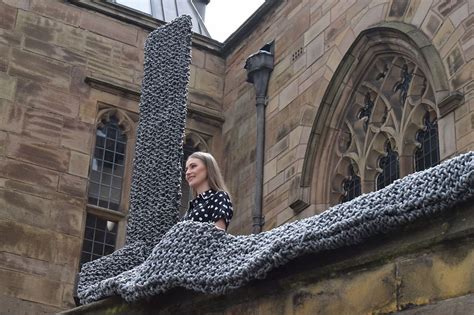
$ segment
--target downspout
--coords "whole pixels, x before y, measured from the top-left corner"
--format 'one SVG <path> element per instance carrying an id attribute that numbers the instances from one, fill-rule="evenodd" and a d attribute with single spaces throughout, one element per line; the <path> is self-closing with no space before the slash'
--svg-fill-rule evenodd
<path id="1" fill-rule="evenodd" d="M 265 137 L 265 108 L 267 104 L 267 100 L 266 95 L 268 86 L 269 78 L 274 66 L 274 56 L 272 52 L 272 44 L 268 44 L 256 53 L 249 56 L 244 67 L 247 71 L 247 81 L 254 84 L 256 91 L 257 134 L 256 137 L 256 178 L 255 201 L 255 206 L 252 210 L 252 225 L 254 234 L 260 233 L 264 224 L 264 217 L 262 216 L 263 196 L 263 181 Z"/>

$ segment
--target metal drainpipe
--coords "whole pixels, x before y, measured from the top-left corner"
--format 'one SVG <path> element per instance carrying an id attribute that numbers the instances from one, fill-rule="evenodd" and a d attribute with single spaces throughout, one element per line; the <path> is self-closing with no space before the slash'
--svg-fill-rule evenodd
<path id="1" fill-rule="evenodd" d="M 254 84 L 256 91 L 257 132 L 256 147 L 256 179 L 255 202 L 255 206 L 252 211 L 252 225 L 254 234 L 261 232 L 264 221 L 262 214 L 263 196 L 263 181 L 265 137 L 265 108 L 267 104 L 267 100 L 266 96 L 269 78 L 274 66 L 274 56 L 270 51 L 271 45 L 267 45 L 256 53 L 248 57 L 246 61 L 245 68 L 247 71 L 247 81 Z"/>

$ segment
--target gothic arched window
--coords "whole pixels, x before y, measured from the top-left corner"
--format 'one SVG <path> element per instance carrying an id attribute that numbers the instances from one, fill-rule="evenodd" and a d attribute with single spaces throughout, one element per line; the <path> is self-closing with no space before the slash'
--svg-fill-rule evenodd
<path id="1" fill-rule="evenodd" d="M 429 111 L 427 112 L 423 119 L 424 125 L 423 129 L 419 131 L 416 136 L 416 139 L 420 146 L 415 152 L 415 167 L 416 171 L 420 171 L 436 165 L 440 162 L 438 131 L 437 121 L 435 117 L 435 119 L 431 119 Z"/>
<path id="2" fill-rule="evenodd" d="M 83 243 L 80 262 L 80 267 L 85 263 L 112 253 L 117 247 L 118 240 L 124 236 L 125 230 L 124 218 L 126 217 L 126 208 L 128 204 L 128 189 L 130 184 L 131 164 L 130 150 L 133 145 L 134 135 L 135 124 L 138 119 L 137 114 L 127 113 L 121 110 L 112 108 L 106 108 L 99 111 L 95 136 L 95 144 L 92 156 L 89 175 L 87 211 Z"/>
<path id="3" fill-rule="evenodd" d="M 390 184 L 394 181 L 400 177 L 400 171 L 399 158 L 397 153 L 392 149 L 389 139 L 385 144 L 386 156 L 381 157 L 379 161 L 379 165 L 382 170 L 382 172 L 377 175 L 376 182 L 376 190 L 381 189 Z"/>
<path id="4" fill-rule="evenodd" d="M 342 186 L 344 194 L 341 198 L 341 202 L 346 202 L 353 199 L 361 194 L 361 184 L 360 177 L 354 172 L 354 168 L 352 164 L 349 167 L 349 177 L 348 177 L 343 181 Z"/>
<path id="5" fill-rule="evenodd" d="M 98 127 L 96 133 L 96 140 L 94 154 L 91 167 L 89 188 L 88 197 L 88 203 L 100 207 L 112 210 L 119 210 L 124 172 L 125 151 L 127 140 L 123 131 L 118 124 L 118 120 L 115 116 L 111 116 L 109 121 L 105 122 L 103 126 Z"/>

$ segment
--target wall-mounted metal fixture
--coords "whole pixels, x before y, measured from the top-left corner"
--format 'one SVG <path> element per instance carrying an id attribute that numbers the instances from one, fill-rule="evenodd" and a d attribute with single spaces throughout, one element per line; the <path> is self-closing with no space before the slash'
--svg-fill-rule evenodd
<path id="1" fill-rule="evenodd" d="M 255 202 L 255 206 L 252 211 L 253 233 L 257 233 L 261 232 L 264 221 L 262 214 L 263 196 L 263 180 L 265 136 L 265 108 L 267 104 L 267 100 L 266 95 L 268 87 L 269 78 L 274 66 L 274 42 L 264 45 L 257 53 L 249 56 L 244 67 L 247 71 L 247 81 L 251 83 L 255 86 L 256 92 L 257 124 L 256 159 L 256 179 Z"/>

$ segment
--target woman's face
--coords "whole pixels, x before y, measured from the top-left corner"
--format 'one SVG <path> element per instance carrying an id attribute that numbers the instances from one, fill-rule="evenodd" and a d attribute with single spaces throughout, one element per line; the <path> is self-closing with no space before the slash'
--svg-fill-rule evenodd
<path id="1" fill-rule="evenodd" d="M 195 158 L 189 158 L 186 163 L 186 179 L 190 187 L 191 187 L 195 189 L 201 186 L 202 184 L 207 182 L 207 171 L 206 167 L 203 162 L 199 159 Z"/>

